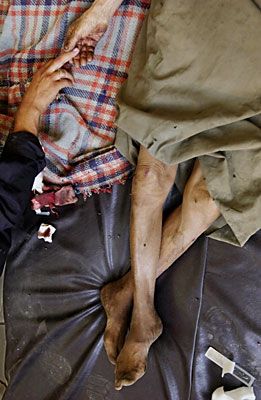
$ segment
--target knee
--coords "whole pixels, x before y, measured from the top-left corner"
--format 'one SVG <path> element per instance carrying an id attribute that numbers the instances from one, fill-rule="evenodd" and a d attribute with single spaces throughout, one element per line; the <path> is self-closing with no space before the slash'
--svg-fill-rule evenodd
<path id="1" fill-rule="evenodd" d="M 207 188 L 205 181 L 203 177 L 201 177 L 198 181 L 190 182 L 190 180 L 186 186 L 184 194 L 185 198 L 196 204 L 203 201 L 209 201 L 207 200 L 212 198 L 211 197 Z"/>
<path id="2" fill-rule="evenodd" d="M 168 168 L 165 164 L 159 161 L 155 160 L 154 162 L 146 164 L 146 163 L 141 164 L 137 167 L 133 182 L 132 189 L 133 200 L 139 202 L 151 200 L 149 202 L 156 201 L 163 204 L 174 182 L 173 174 L 169 173 Z"/>
<path id="3" fill-rule="evenodd" d="M 208 190 L 205 180 L 202 176 L 199 180 L 193 181 L 189 181 L 185 189 L 183 198 L 183 202 L 184 206 L 188 213 L 194 217 L 199 216 L 208 223 L 208 219 L 215 220 L 220 214 L 219 210 L 215 202 L 211 196 Z"/>
<path id="4" fill-rule="evenodd" d="M 186 201 L 195 205 L 199 203 L 201 204 L 205 202 L 211 201 L 212 199 L 209 192 L 207 187 L 205 178 L 204 178 L 200 164 L 198 160 L 196 160 L 192 173 L 186 185 L 183 196 Z"/>

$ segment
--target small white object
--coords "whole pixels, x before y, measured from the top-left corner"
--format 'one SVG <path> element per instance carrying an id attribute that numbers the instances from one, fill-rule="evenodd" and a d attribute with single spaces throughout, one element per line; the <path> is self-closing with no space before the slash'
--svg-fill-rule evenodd
<path id="1" fill-rule="evenodd" d="M 43 172 L 40 172 L 36 177 L 33 184 L 32 190 L 37 192 L 41 194 L 43 193 Z"/>
<path id="2" fill-rule="evenodd" d="M 239 366 L 234 362 L 230 360 L 226 357 L 210 346 L 209 348 L 205 354 L 206 357 L 222 368 L 222 377 L 227 373 L 231 374 L 247 386 L 251 387 L 255 379 L 254 377 L 245 370 Z"/>
<path id="3" fill-rule="evenodd" d="M 210 347 L 209 348 L 205 354 L 205 356 L 213 362 L 218 365 L 222 368 L 222 376 L 223 378 L 224 374 L 228 373 L 232 374 L 234 370 L 234 368 L 236 364 L 214 349 L 215 348 Z"/>
<path id="4" fill-rule="evenodd" d="M 54 233 L 56 230 L 56 228 L 51 225 L 46 224 L 42 223 L 38 231 L 38 239 L 42 239 L 46 242 L 52 243 L 52 237 Z"/>
<path id="5" fill-rule="evenodd" d="M 50 212 L 48 211 L 43 211 L 40 209 L 36 209 L 35 212 L 37 215 L 44 216 L 49 216 L 50 214 Z"/>
<path id="6" fill-rule="evenodd" d="M 233 390 L 228 392 L 224 392 L 224 387 L 219 387 L 221 388 L 216 389 L 211 398 L 211 400 L 255 400 L 256 398 L 253 388 L 248 387 L 244 387 Z"/>

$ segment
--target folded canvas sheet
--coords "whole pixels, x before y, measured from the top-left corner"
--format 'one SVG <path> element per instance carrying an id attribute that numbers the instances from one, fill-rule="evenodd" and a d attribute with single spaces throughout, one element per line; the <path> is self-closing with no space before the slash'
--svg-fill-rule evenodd
<path id="1" fill-rule="evenodd" d="M 261 43 L 258 39 L 261 35 L 261 11 L 256 1 L 246 0 L 164 0 L 160 2 L 153 0 L 146 20 L 138 40 L 128 78 L 119 95 L 120 114 L 118 121 L 119 128 L 115 145 L 135 164 L 136 149 L 133 145 L 133 139 L 147 148 L 152 155 L 166 163 L 172 164 L 185 163 L 195 157 L 199 157 L 208 188 L 221 211 L 224 219 L 218 230 L 213 227 L 212 237 L 242 246 L 261 226 L 261 84 Z M 183 173 L 182 179 L 184 187 L 187 177 Z"/>

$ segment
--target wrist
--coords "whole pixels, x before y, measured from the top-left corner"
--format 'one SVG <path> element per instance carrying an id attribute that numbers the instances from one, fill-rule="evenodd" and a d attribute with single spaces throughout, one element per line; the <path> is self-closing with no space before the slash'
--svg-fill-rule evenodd
<path id="1" fill-rule="evenodd" d="M 91 8 L 93 12 L 97 12 L 98 17 L 99 16 L 103 16 L 106 23 L 107 22 L 112 18 L 112 17 L 123 1 L 124 0 L 97 0 L 92 4 Z"/>
<path id="2" fill-rule="evenodd" d="M 26 109 L 21 106 L 18 110 L 15 117 L 14 129 L 13 132 L 23 131 L 27 131 L 32 133 L 36 135 L 37 136 L 39 124 L 40 114 L 38 110 L 32 108 L 28 108 L 28 106 Z"/>

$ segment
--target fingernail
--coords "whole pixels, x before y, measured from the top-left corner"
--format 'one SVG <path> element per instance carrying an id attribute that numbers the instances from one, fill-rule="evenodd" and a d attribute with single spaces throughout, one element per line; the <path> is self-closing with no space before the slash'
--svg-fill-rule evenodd
<path id="1" fill-rule="evenodd" d="M 79 49 L 78 48 L 74 48 L 73 51 L 76 55 L 77 54 L 79 53 Z"/>

